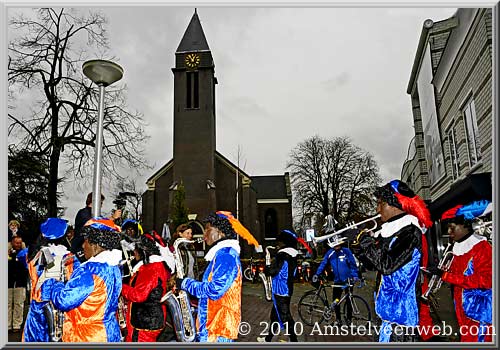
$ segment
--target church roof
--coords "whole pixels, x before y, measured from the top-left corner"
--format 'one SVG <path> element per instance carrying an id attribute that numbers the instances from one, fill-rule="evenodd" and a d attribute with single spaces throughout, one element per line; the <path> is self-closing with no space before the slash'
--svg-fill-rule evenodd
<path id="1" fill-rule="evenodd" d="M 287 175 L 270 175 L 268 176 L 252 176 L 251 178 L 252 182 L 251 185 L 255 190 L 257 199 L 283 199 L 288 198 L 287 181 Z"/>
<path id="2" fill-rule="evenodd" d="M 234 171 L 236 172 L 238 169 L 238 172 L 242 175 L 240 176 L 244 176 L 250 179 L 252 177 L 249 175 L 244 171 L 236 165 L 229 160 L 229 159 L 224 156 L 219 152 L 216 149 L 215 154 L 216 158 L 217 158 L 223 162 L 223 163 Z"/>
<path id="3" fill-rule="evenodd" d="M 175 53 L 198 51 L 210 51 L 207 41 L 200 22 L 200 21 L 195 8 L 195 11 L 180 43 Z"/>

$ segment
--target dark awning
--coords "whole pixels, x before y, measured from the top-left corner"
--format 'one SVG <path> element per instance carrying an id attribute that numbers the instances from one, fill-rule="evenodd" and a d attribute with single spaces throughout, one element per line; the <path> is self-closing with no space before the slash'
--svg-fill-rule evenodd
<path id="1" fill-rule="evenodd" d="M 476 200 L 486 199 L 491 201 L 492 197 L 492 192 L 491 173 L 487 172 L 488 173 L 473 174 L 462 180 L 452 185 L 450 189 L 444 194 L 434 201 L 428 206 L 433 220 L 438 220 L 441 216 L 443 212 L 459 204 L 466 204 Z"/>

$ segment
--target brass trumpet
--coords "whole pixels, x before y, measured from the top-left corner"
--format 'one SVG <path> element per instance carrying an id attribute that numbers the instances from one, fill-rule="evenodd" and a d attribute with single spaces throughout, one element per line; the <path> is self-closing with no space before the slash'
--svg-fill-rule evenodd
<path id="1" fill-rule="evenodd" d="M 377 214 L 377 215 L 359 222 L 351 224 L 346 227 L 342 229 L 329 234 L 317 237 L 313 237 L 313 241 L 316 243 L 320 243 L 337 235 L 341 234 L 341 233 L 351 229 L 357 228 L 358 226 L 368 222 L 373 221 L 374 225 L 370 228 L 366 230 L 371 231 L 372 231 L 377 228 L 378 223 L 377 225 L 376 219 L 380 218 L 380 214 Z"/>
<path id="2" fill-rule="evenodd" d="M 483 221 L 482 219 L 478 218 L 472 222 L 472 229 L 475 233 L 488 237 L 492 234 L 492 229 L 493 221 Z"/>
<path id="3" fill-rule="evenodd" d="M 434 294 L 438 291 L 442 284 L 442 278 L 437 276 L 438 275 L 433 275 L 430 280 L 428 286 L 427 290 L 422 294 L 421 298 L 428 302 L 430 294 Z M 445 249 L 444 254 L 439 263 L 437 267 L 444 271 L 448 271 L 451 266 L 454 256 L 452 252 L 452 248 L 453 244 L 449 243 Z M 421 269 L 425 270 L 424 268 Z"/>

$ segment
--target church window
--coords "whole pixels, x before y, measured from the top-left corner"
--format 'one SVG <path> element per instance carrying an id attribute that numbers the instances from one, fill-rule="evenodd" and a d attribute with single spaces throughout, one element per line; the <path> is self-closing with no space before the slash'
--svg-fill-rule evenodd
<path id="1" fill-rule="evenodd" d="M 277 236 L 278 227 L 277 222 L 277 214 L 275 209 L 271 208 L 270 208 L 265 211 L 265 238 L 276 238 Z"/>
<path id="2" fill-rule="evenodd" d="M 193 72 L 186 72 L 186 108 L 199 108 L 199 75 L 197 71 Z"/>

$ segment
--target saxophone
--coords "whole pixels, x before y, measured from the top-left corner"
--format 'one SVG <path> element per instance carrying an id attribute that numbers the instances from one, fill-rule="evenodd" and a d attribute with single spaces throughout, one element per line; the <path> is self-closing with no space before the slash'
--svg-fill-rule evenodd
<path id="1" fill-rule="evenodd" d="M 56 309 L 51 300 L 44 306 L 44 312 L 46 317 L 48 328 L 49 338 L 51 342 L 57 342 L 61 341 L 63 334 L 63 328 L 65 317 L 63 311 Z M 67 277 L 66 264 L 69 260 L 74 258 L 74 254 L 69 254 L 61 259 L 59 269 L 59 276 L 58 280 L 64 283 L 68 282 L 67 281 Z M 56 256 L 56 261 L 58 260 Z"/>
<path id="2" fill-rule="evenodd" d="M 118 299 L 117 317 L 119 326 L 122 330 L 126 328 L 126 318 L 128 310 L 127 304 L 122 294 L 121 293 Z M 129 271 L 128 275 L 121 276 L 122 278 L 127 277 L 132 274 L 132 269 L 131 260 L 135 258 L 133 256 L 129 256 L 128 252 L 128 248 L 125 244 L 121 244 L 122 251 L 126 260 L 120 261 L 120 265 L 128 264 L 127 265 Z"/>
<path id="3" fill-rule="evenodd" d="M 271 276 L 266 276 L 263 272 L 259 272 L 259 276 L 263 283 L 265 294 L 265 299 L 268 301 L 272 301 L 272 280 Z M 275 247 L 273 246 L 267 246 L 266 249 L 266 255 L 265 260 L 266 266 L 270 266 L 271 262 L 271 258 L 270 254 L 269 249 L 275 249 Z"/>
<path id="4" fill-rule="evenodd" d="M 191 306 L 189 297 L 187 292 L 183 290 L 178 290 L 177 295 L 170 291 L 168 292 L 162 297 L 161 302 L 166 302 L 172 317 L 173 324 L 178 341 L 183 342 L 192 342 L 195 340 L 196 332 L 196 327 Z M 184 244 L 190 244 L 196 242 L 183 238 L 177 238 L 173 244 L 177 278 L 184 278 L 184 265 L 179 250 L 179 245 Z"/>

